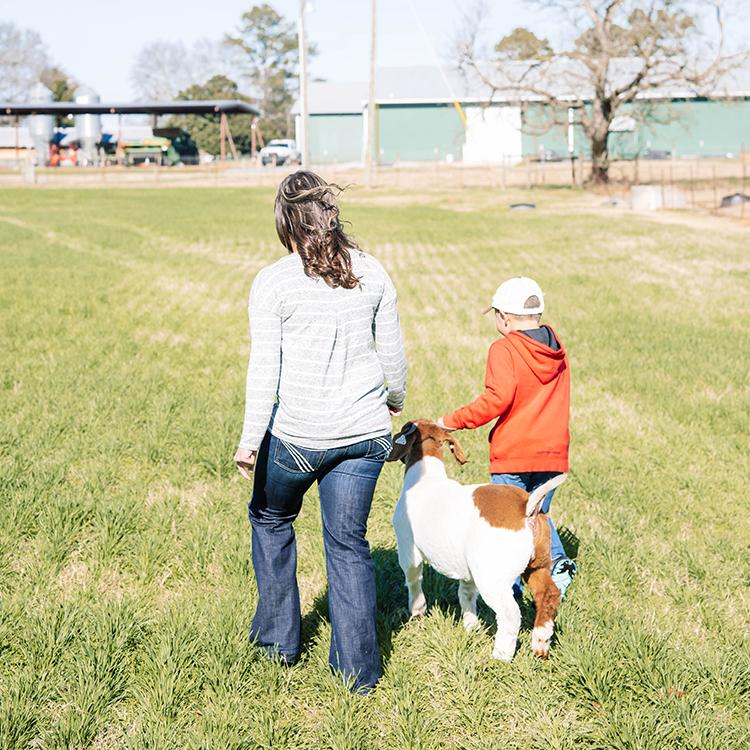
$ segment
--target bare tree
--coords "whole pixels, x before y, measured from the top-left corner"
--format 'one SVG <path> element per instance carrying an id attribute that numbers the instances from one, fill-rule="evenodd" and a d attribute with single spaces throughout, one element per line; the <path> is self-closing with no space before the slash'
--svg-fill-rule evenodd
<path id="1" fill-rule="evenodd" d="M 21 29 L 9 22 L 0 22 L 0 100 L 10 101 L 27 100 L 34 84 L 39 81 L 42 74 L 49 64 L 49 60 L 46 48 L 38 32 L 28 29 Z"/>
<path id="2" fill-rule="evenodd" d="M 187 48 L 182 42 L 171 42 L 160 40 L 145 45 L 138 53 L 131 69 L 131 81 L 138 97 L 149 100 L 173 100 L 178 92 L 193 83 L 191 66 Z"/>
<path id="3" fill-rule="evenodd" d="M 647 0 L 530 0 L 530 4 L 556 14 L 569 40 L 557 49 L 525 29 L 517 29 L 497 44 L 493 61 L 482 55 L 480 34 L 487 12 L 480 3 L 467 18 L 465 29 L 459 41 L 459 66 L 479 78 L 495 96 L 498 92 L 515 97 L 527 110 L 534 105 L 544 109 L 548 127 L 568 122 L 568 109 L 575 109 L 575 119 L 589 142 L 592 161 L 592 181 L 600 183 L 609 181 L 609 136 L 616 119 L 664 118 L 664 112 L 654 107 L 654 101 L 666 97 L 710 94 L 731 69 L 747 58 L 746 53 L 728 53 L 725 33 L 726 21 L 722 0 Z"/>
<path id="4" fill-rule="evenodd" d="M 189 48 L 181 42 L 157 41 L 145 45 L 137 55 L 131 70 L 131 81 L 138 96 L 143 99 L 154 100 L 174 100 L 181 91 L 193 85 L 201 85 L 215 76 L 230 76 L 236 65 L 236 54 L 225 46 L 222 42 L 208 39 L 199 39 Z"/>

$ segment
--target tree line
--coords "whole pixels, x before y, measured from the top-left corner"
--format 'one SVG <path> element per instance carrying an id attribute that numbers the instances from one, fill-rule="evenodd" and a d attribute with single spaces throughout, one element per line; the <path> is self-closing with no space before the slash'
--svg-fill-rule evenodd
<path id="1" fill-rule="evenodd" d="M 265 138 L 290 137 L 294 131 L 291 109 L 298 90 L 298 44 L 295 26 L 268 3 L 255 4 L 242 15 L 236 29 L 219 40 L 202 39 L 189 46 L 180 41 L 158 40 L 145 45 L 137 54 L 131 69 L 130 79 L 138 98 L 142 100 L 238 99 L 254 104 L 260 109 L 262 130 Z M 39 32 L 27 29 L 20 29 L 10 22 L 0 22 L 0 101 L 26 101 L 35 83 L 41 80 L 51 91 L 54 101 L 73 101 L 79 82 L 60 66 L 53 63 Z M 171 118 L 166 124 L 188 130 L 201 150 L 214 154 L 219 152 L 219 125 L 212 116 L 189 115 Z M 251 116 L 230 115 L 229 122 L 238 150 L 249 152 Z M 73 125 L 62 118 L 57 125 Z M 312 46 L 309 54 L 316 54 Z"/>
<path id="2" fill-rule="evenodd" d="M 529 7 L 543 10 L 557 22 L 561 40 L 555 44 L 524 27 L 518 27 L 488 49 L 481 38 L 488 25 L 486 0 L 477 0 L 467 11 L 456 49 L 456 66 L 479 80 L 491 98 L 497 94 L 521 106 L 523 130 L 540 133 L 572 126 L 584 136 L 592 162 L 592 178 L 596 183 L 608 181 L 611 141 L 617 123 L 644 124 L 669 121 L 677 117 L 658 92 L 677 92 L 685 96 L 711 96 L 731 71 L 748 60 L 747 48 L 729 50 L 725 0 L 528 0 Z M 242 14 L 237 29 L 220 40 L 200 40 L 190 47 L 181 42 L 155 41 L 143 47 L 134 61 L 130 79 L 142 99 L 242 99 L 257 105 L 262 114 L 262 129 L 266 138 L 290 136 L 294 131 L 290 108 L 298 91 L 298 47 L 295 26 L 267 3 L 261 3 Z M 35 81 L 42 79 L 60 102 L 72 98 L 77 82 L 50 60 L 39 34 L 0 22 L 0 99 L 23 99 Z M 219 148 L 219 127 L 212 117 L 181 116 L 169 122 L 190 132 L 202 150 L 215 154 Z M 250 151 L 250 117 L 233 114 L 229 123 L 239 149 Z"/>
<path id="3" fill-rule="evenodd" d="M 256 105 L 261 112 L 262 131 L 265 139 L 294 136 L 294 126 L 291 111 L 298 89 L 299 52 L 295 24 L 289 21 L 268 3 L 261 3 L 242 14 L 237 29 L 218 41 L 200 40 L 189 49 L 181 42 L 158 41 L 145 46 L 136 57 L 131 73 L 131 80 L 136 91 L 142 99 L 239 99 Z M 201 149 L 216 154 L 219 149 L 219 128 L 214 118 L 192 115 L 172 117 L 169 124 L 188 130 Z M 246 115 L 233 115 L 228 118 L 237 148 L 245 152 L 250 152 L 250 126 L 252 118 Z M 312 46 L 309 54 L 316 54 Z"/>

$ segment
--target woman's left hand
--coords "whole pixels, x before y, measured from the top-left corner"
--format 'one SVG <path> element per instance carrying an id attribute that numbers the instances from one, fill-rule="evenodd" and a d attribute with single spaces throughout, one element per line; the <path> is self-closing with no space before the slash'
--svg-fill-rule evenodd
<path id="1" fill-rule="evenodd" d="M 249 481 L 251 480 L 251 474 L 254 469 L 257 451 L 247 449 L 240 447 L 237 450 L 234 456 L 235 463 L 240 474 Z"/>

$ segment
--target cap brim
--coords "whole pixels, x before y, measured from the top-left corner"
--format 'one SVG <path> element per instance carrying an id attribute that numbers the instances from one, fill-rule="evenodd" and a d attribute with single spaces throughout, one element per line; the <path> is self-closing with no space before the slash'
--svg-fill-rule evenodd
<path id="1" fill-rule="evenodd" d="M 482 310 L 481 312 L 482 314 L 486 314 L 490 311 L 494 309 L 492 305 L 490 305 Z"/>

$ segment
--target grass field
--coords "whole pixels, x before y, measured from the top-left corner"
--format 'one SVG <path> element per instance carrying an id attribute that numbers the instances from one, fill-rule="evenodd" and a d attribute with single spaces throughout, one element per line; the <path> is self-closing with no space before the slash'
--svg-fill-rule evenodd
<path id="1" fill-rule="evenodd" d="M 748 429 L 750 422 L 750 235 L 729 225 L 693 226 L 586 208 L 580 194 L 537 192 L 537 212 L 508 212 L 509 195 L 476 192 L 423 196 L 347 193 L 341 203 L 356 237 L 388 267 L 398 287 L 411 371 L 407 418 L 438 416 L 479 392 L 493 328 L 478 312 L 504 276 L 533 274 L 548 294 L 548 318 L 570 350 L 573 370 L 572 475 L 551 506 L 580 571 L 562 607 L 549 661 L 537 661 L 529 653 L 532 607 L 526 601 L 519 652 L 510 665 L 490 660 L 494 617 L 484 608 L 484 630 L 467 635 L 460 626 L 455 584 L 427 571 L 428 617 L 409 623 L 390 517 L 401 483 L 401 466 L 387 465 L 378 487 L 369 532 L 377 569 L 384 681 L 370 698 L 352 696 L 329 676 L 327 664 L 329 630 L 319 510 L 311 492 L 297 524 L 305 642 L 303 663 L 288 670 L 259 658 L 246 641 L 255 596 L 246 508 L 248 490 L 230 462 L 241 426 L 247 347 L 246 296 L 255 272 L 279 256 L 268 190 L 4 191 L 0 200 L 0 749 L 73 748 L 249 748 L 421 749 L 436 748 L 571 748 L 736 750 L 750 746 L 750 553 Z M 460 435 L 471 461 L 448 470 L 466 482 L 487 477 L 486 429 Z"/>

